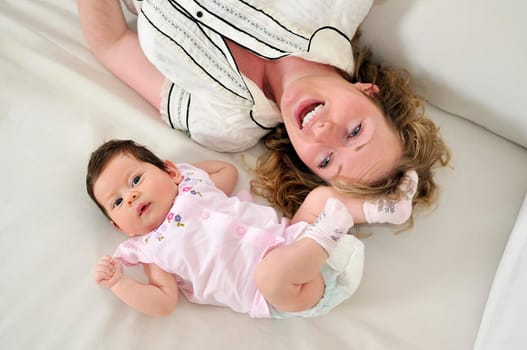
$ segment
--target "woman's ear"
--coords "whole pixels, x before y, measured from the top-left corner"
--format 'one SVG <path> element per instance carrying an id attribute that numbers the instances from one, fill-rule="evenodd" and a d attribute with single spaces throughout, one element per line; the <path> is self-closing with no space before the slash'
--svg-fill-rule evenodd
<path id="1" fill-rule="evenodd" d="M 181 183 L 182 179 L 181 173 L 177 167 L 173 162 L 169 160 L 165 160 L 164 162 L 165 168 L 170 177 L 173 179 L 176 184 L 177 184 Z"/>
<path id="2" fill-rule="evenodd" d="M 378 86 L 374 84 L 370 83 L 361 83 L 357 82 L 359 83 L 354 83 L 353 85 L 360 90 L 371 97 L 374 97 L 380 90 Z"/>

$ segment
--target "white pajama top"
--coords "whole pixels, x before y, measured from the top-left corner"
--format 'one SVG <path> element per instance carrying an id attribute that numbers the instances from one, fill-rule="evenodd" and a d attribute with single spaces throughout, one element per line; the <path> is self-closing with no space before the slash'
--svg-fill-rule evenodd
<path id="1" fill-rule="evenodd" d="M 267 59 L 275 59 L 289 55 L 297 56 L 309 60 L 332 65 L 348 72 L 353 72 L 351 39 L 371 7 L 373 0 L 327 0 L 323 1 L 301 0 L 205 0 L 123 0 L 127 7 L 138 15 L 137 28 L 140 44 L 146 56 L 162 73 L 166 78 L 160 110 L 163 119 L 173 128 L 182 130 L 197 142 L 211 149 L 229 152 L 241 151 L 254 145 L 273 127 L 282 121 L 278 107 L 264 95 L 257 85 L 242 75 L 238 69 L 224 38 L 228 38 L 251 51 Z"/>

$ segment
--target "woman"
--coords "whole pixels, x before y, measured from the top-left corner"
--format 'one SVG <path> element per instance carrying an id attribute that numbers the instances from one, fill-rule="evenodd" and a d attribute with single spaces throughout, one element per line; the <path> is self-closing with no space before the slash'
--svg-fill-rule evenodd
<path id="1" fill-rule="evenodd" d="M 417 169 L 420 180 L 416 201 L 429 202 L 435 191 L 431 168 L 438 162 L 444 165 L 448 162 L 448 153 L 433 123 L 422 116 L 422 103 L 408 90 L 408 82 L 397 72 L 369 63 L 369 52 L 352 50 L 351 39 L 371 7 L 371 0 L 309 2 L 265 1 L 265 5 L 251 5 L 244 1 L 208 1 L 204 6 L 192 1 L 126 0 L 127 7 L 138 14 L 137 34 L 128 29 L 118 0 L 108 1 L 78 0 L 80 17 L 87 40 L 93 52 L 107 68 L 137 91 L 161 112 L 161 116 L 170 126 L 187 132 L 191 138 L 209 148 L 221 151 L 241 151 L 252 146 L 265 136 L 269 151 L 259 158 L 253 188 L 290 217 L 313 187 L 330 183 L 335 190 L 352 195 L 372 195 L 394 192 L 405 170 Z"/>

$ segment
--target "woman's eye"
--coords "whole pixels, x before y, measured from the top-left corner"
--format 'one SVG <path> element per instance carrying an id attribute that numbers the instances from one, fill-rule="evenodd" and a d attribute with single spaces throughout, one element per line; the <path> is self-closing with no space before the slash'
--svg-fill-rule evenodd
<path id="1" fill-rule="evenodd" d="M 118 198 L 114 201 L 113 206 L 113 208 L 117 207 L 121 204 L 123 199 L 122 198 Z"/>
<path id="2" fill-rule="evenodd" d="M 134 186 L 138 184 L 140 182 L 141 178 L 141 176 L 135 176 L 132 181 L 132 185 L 134 185 Z"/>
<path id="3" fill-rule="evenodd" d="M 320 168 L 324 168 L 328 166 L 331 161 L 333 153 L 331 153 L 327 156 L 320 162 L 318 167 Z"/>
<path id="4" fill-rule="evenodd" d="M 348 138 L 352 138 L 357 136 L 361 131 L 362 125 L 360 124 L 351 130 L 352 131 L 348 134 Z"/>

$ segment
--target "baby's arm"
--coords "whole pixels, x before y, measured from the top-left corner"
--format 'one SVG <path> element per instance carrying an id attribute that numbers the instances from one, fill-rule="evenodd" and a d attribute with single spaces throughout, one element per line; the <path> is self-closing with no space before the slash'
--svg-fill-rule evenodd
<path id="1" fill-rule="evenodd" d="M 337 192 L 329 186 L 319 186 L 310 192 L 303 202 L 302 204 L 293 217 L 291 223 L 302 221 L 313 223 L 321 213 L 326 203 L 327 199 L 331 198 L 335 198 L 344 203 L 353 218 L 354 223 L 357 224 L 364 223 L 365 219 L 364 214 L 362 209 L 364 200 L 359 198 L 353 198 L 345 196 Z"/>
<path id="2" fill-rule="evenodd" d="M 171 274 L 161 269 L 157 266 L 153 264 L 147 264 L 143 265 L 146 274 L 148 278 L 148 284 L 141 283 L 128 277 L 124 274 L 122 265 L 119 261 L 108 256 L 104 256 L 99 262 L 96 268 L 95 277 L 96 282 L 100 285 L 111 289 L 117 297 L 130 306 L 143 313 L 154 316 L 164 316 L 170 314 L 175 308 L 177 304 L 179 294 L 175 277 Z"/>
<path id="3" fill-rule="evenodd" d="M 119 0 L 77 0 L 78 10 L 85 38 L 93 54 L 105 65 L 107 69 L 135 90 L 157 109 L 160 107 L 161 93 L 164 77 L 147 59 L 142 50 L 136 33 L 128 28 L 121 7 Z"/>
<path id="4" fill-rule="evenodd" d="M 195 166 L 207 172 L 212 180 L 216 186 L 224 192 L 227 196 L 231 195 L 235 186 L 237 182 L 238 175 L 237 168 L 233 165 L 227 162 L 216 160 L 208 160 L 206 161 L 199 162 L 192 164 Z"/>

